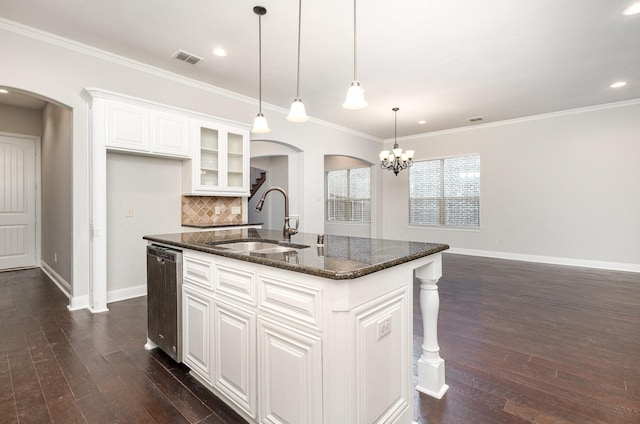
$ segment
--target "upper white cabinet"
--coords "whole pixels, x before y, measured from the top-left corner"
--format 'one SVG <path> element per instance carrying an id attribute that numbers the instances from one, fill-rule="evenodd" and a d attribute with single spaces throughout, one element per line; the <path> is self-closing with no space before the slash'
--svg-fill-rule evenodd
<path id="1" fill-rule="evenodd" d="M 106 148 L 112 150 L 152 155 L 176 157 L 183 159 L 189 157 L 189 119 L 179 114 L 155 109 L 149 106 L 134 104 L 118 101 L 106 100 L 104 106 L 105 110 Z"/>
<path id="2" fill-rule="evenodd" d="M 95 149 L 135 154 L 179 159 L 184 160 L 183 173 L 183 193 L 202 196 L 249 196 L 249 127 L 239 123 L 98 89 L 85 89 L 84 94 L 89 100 L 91 109 L 91 142 Z"/>
<path id="3" fill-rule="evenodd" d="M 249 130 L 218 124 L 212 121 L 201 121 L 194 124 L 192 131 L 195 146 L 190 161 L 184 163 L 183 182 L 185 194 L 235 196 L 249 196 L 248 176 L 249 164 Z"/>

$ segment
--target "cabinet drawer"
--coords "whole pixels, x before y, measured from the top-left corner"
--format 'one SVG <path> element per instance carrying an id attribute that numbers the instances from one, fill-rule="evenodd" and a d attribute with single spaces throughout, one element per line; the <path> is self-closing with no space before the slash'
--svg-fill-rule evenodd
<path id="1" fill-rule="evenodd" d="M 253 278 L 253 273 L 222 265 L 216 264 L 216 271 L 217 273 L 215 289 L 217 294 L 222 294 L 235 299 L 246 302 L 253 306 L 256 304 L 255 295 L 255 286 Z"/>
<path id="2" fill-rule="evenodd" d="M 322 326 L 322 306 L 321 290 L 268 276 L 259 275 L 259 305 L 260 309 L 267 311 L 293 322 L 298 323 L 316 330 L 320 331 Z"/>
<path id="3" fill-rule="evenodd" d="M 213 272 L 214 268 L 212 260 L 205 255 L 201 255 L 194 252 L 185 252 L 183 256 L 183 283 L 188 286 L 190 285 L 212 291 L 214 290 L 213 281 Z"/>

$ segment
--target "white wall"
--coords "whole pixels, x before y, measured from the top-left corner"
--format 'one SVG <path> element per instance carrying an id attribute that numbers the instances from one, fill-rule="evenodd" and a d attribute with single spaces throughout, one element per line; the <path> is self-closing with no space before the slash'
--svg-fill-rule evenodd
<path id="1" fill-rule="evenodd" d="M 109 152 L 107 156 L 107 198 L 108 202 L 107 219 L 107 298 L 108 302 L 146 294 L 146 273 L 145 250 L 147 242 L 141 238 L 145 235 L 173 233 L 181 231 L 181 215 L 182 161 L 131 155 Z M 129 209 L 133 212 L 133 217 L 126 217 Z"/>
<path id="2" fill-rule="evenodd" d="M 72 113 L 70 109 L 52 104 L 48 102 L 42 112 L 42 133 L 41 168 L 42 217 L 41 260 L 71 287 L 73 283 L 73 241 L 72 220 L 74 207 L 72 193 L 72 183 L 73 179 L 72 170 Z"/>
<path id="3" fill-rule="evenodd" d="M 445 242 L 455 248 L 497 256 L 623 269 L 640 270 L 640 171 L 640 101 L 607 107 L 593 108 L 453 131 L 430 134 L 399 140 L 400 147 L 416 150 L 416 160 L 479 153 L 481 158 L 480 230 L 448 230 L 408 226 L 408 173 L 404 171 L 397 177 L 388 172 L 384 177 L 384 238 Z"/>
<path id="4" fill-rule="evenodd" d="M 8 133 L 27 135 L 42 136 L 42 110 L 0 104 L 0 131 Z"/>

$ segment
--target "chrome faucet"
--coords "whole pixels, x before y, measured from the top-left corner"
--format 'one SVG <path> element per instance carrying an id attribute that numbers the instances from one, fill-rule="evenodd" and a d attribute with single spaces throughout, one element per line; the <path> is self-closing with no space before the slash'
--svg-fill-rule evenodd
<path id="1" fill-rule="evenodd" d="M 283 194 L 285 203 L 283 237 L 290 241 L 291 235 L 298 233 L 299 221 L 298 219 L 295 219 L 295 227 L 291 227 L 290 223 L 289 210 L 289 206 L 288 197 L 285 191 L 280 187 L 276 186 L 269 188 L 264 192 L 255 208 L 255 212 L 261 212 L 264 204 L 265 199 L 268 193 L 274 190 L 279 192 Z"/>

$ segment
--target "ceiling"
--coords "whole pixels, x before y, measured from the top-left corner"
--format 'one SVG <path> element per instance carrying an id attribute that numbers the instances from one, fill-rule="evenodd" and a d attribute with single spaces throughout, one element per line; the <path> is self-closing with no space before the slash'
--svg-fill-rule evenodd
<path id="1" fill-rule="evenodd" d="M 622 16 L 621 12 L 634 0 L 396 0 L 360 0 L 357 5 L 358 78 L 362 84 L 369 107 L 354 112 L 340 107 L 353 77 L 353 3 L 347 0 L 302 1 L 302 23 L 300 95 L 310 116 L 382 138 L 393 138 L 393 107 L 398 106 L 398 137 L 472 125 L 467 118 L 481 116 L 483 123 L 640 98 L 640 15 Z M 258 98 L 258 17 L 251 11 L 256 4 L 268 8 L 263 20 L 263 102 L 287 109 L 295 96 L 298 2 L 294 0 L 90 0 L 24 0 L 0 2 L 0 17 L 20 23 L 254 98 Z M 171 57 L 179 48 L 202 57 L 206 60 L 194 67 Z M 226 58 L 211 55 L 214 46 L 224 46 L 230 52 Z M 267 106 L 264 110 L 267 119 L 285 119 Z M 608 86 L 619 79 L 629 82 L 624 88 L 613 89 Z"/>

